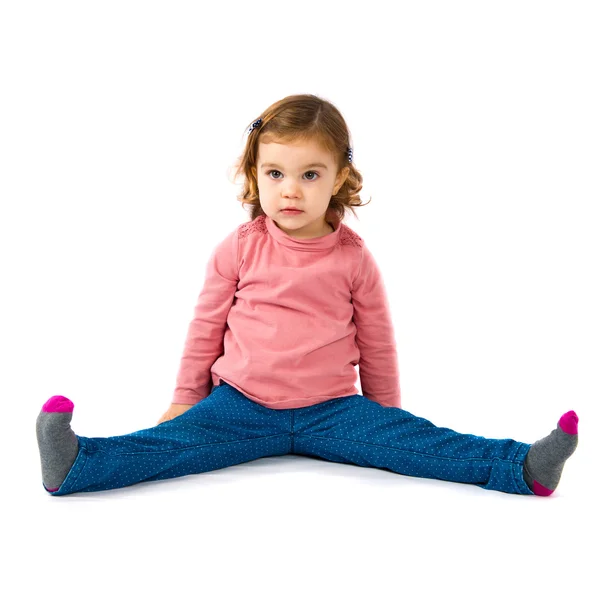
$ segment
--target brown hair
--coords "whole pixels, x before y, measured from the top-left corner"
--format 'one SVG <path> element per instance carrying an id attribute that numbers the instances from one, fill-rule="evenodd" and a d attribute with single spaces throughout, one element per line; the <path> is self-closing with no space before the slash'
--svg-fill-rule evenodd
<path id="1" fill-rule="evenodd" d="M 312 94 L 288 96 L 274 103 L 259 115 L 263 122 L 248 134 L 245 149 L 235 164 L 234 182 L 240 174 L 243 175 L 243 190 L 236 198 L 244 205 L 250 205 L 251 221 L 265 214 L 260 205 L 256 172 L 256 165 L 259 141 L 266 143 L 275 142 L 284 143 L 313 140 L 335 157 L 337 165 L 337 175 L 345 167 L 349 168 L 348 176 L 338 191 L 330 200 L 328 212 L 334 212 L 342 222 L 348 209 L 356 216 L 354 207 L 367 205 L 362 203 L 358 193 L 362 188 L 362 175 L 348 159 L 347 149 L 351 146 L 349 132 L 345 121 L 338 109 L 328 101 Z M 253 123 L 248 123 L 247 131 Z"/>

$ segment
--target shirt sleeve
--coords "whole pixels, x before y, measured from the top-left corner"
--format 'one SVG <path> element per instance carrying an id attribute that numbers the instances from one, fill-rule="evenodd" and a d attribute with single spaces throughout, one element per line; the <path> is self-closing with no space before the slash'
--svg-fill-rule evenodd
<path id="1" fill-rule="evenodd" d="M 212 382 L 211 367 L 224 350 L 224 336 L 229 312 L 233 303 L 239 279 L 238 270 L 238 230 L 236 229 L 217 245 L 210 256 L 206 266 L 204 284 L 196 303 L 193 318 L 189 325 L 178 372 L 172 402 L 176 404 L 195 404 L 209 395 L 213 389 Z"/>
<path id="2" fill-rule="evenodd" d="M 401 402 L 398 359 L 392 319 L 382 275 L 371 252 L 363 245 L 360 269 L 352 287 L 353 319 L 356 329 L 356 342 L 360 353 L 359 367 L 362 395 L 387 407 L 401 407 Z"/>

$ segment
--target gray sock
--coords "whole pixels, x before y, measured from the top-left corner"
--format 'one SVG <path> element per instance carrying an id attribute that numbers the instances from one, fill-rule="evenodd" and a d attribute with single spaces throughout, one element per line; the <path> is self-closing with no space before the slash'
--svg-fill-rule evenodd
<path id="1" fill-rule="evenodd" d="M 72 416 L 73 402 L 62 396 L 53 396 L 44 404 L 36 422 L 36 430 L 41 462 L 43 484 L 48 491 L 56 491 L 61 485 L 76 459 L 79 446 L 77 438 L 70 426 Z"/>
<path id="2" fill-rule="evenodd" d="M 557 487 L 566 461 L 574 452 L 578 443 L 578 417 L 574 411 L 570 411 L 562 416 L 556 429 L 543 439 L 539 440 L 532 445 L 524 461 L 523 476 L 529 488 L 537 495 L 550 495 Z"/>

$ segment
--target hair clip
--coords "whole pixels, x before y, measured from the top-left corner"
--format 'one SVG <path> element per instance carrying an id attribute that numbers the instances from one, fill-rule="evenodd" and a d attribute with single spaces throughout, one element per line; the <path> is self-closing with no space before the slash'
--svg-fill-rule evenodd
<path id="1" fill-rule="evenodd" d="M 262 118 L 259 118 L 253 123 L 252 124 L 248 130 L 248 133 L 250 133 L 261 124 L 262 120 Z"/>

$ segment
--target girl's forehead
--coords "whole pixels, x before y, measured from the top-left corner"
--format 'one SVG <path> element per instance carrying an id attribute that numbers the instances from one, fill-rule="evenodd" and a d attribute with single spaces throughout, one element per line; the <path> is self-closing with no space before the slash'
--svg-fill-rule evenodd
<path id="1" fill-rule="evenodd" d="M 289 153 L 293 154 L 300 153 L 309 153 L 312 155 L 317 155 L 321 158 L 326 160 L 332 158 L 329 150 L 315 140 L 296 140 L 292 141 L 279 140 L 259 141 L 258 153 L 261 157 L 266 156 L 271 156 L 276 154 Z"/>

